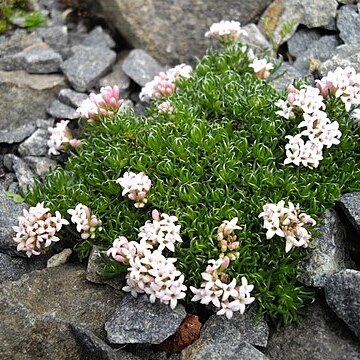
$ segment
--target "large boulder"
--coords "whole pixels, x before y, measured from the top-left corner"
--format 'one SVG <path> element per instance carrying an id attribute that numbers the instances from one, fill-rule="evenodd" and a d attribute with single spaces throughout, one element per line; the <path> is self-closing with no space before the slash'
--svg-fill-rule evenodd
<path id="1" fill-rule="evenodd" d="M 243 25 L 256 21 L 263 11 L 272 1 L 268 0 L 260 0 L 246 1 L 230 0 L 221 2 L 214 0 L 176 0 L 169 2 L 161 0 L 99 0 L 91 1 L 87 0 L 98 14 L 100 13 L 117 28 L 125 39 L 135 48 L 144 48 L 162 64 L 171 63 L 188 62 L 204 54 L 209 45 L 209 41 L 204 38 L 204 34 L 212 23 L 225 19 L 232 19 L 240 21 Z"/>

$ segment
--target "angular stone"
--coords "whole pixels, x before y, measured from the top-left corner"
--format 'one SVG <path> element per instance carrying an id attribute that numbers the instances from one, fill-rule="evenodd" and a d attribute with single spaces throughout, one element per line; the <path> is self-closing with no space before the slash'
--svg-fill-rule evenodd
<path id="1" fill-rule="evenodd" d="M 37 128 L 47 129 L 54 126 L 54 121 L 56 121 L 52 118 L 48 118 L 50 119 L 36 119 L 36 124 Z"/>
<path id="2" fill-rule="evenodd" d="M 281 91 L 287 89 L 288 86 L 295 80 L 302 79 L 306 74 L 306 73 L 303 69 L 299 69 L 294 66 L 287 63 L 283 62 L 280 67 L 277 71 L 275 75 L 276 78 L 273 80 L 271 80 L 271 85 L 275 88 Z"/>
<path id="3" fill-rule="evenodd" d="M 124 61 L 122 67 L 123 71 L 134 81 L 140 86 L 144 86 L 148 82 L 152 80 L 159 72 L 164 71 L 164 68 L 150 55 L 142 49 L 133 49 L 129 54 Z"/>
<path id="4" fill-rule="evenodd" d="M 108 74 L 103 77 L 99 80 L 99 86 L 118 86 L 120 90 L 124 90 L 129 88 L 130 84 L 130 79 L 125 73 L 122 68 L 122 64 L 121 63 L 117 63 L 113 66 L 113 70 Z"/>
<path id="5" fill-rule="evenodd" d="M 52 117 L 59 119 L 67 119 L 72 120 L 79 119 L 81 115 L 77 112 L 76 112 L 74 108 L 67 105 L 63 103 L 58 100 L 54 100 L 51 104 L 47 111 Z"/>
<path id="6" fill-rule="evenodd" d="M 345 194 L 340 197 L 340 201 L 339 204 L 340 206 L 358 234 L 360 237 L 360 192 L 355 192 L 353 193 Z"/>
<path id="7" fill-rule="evenodd" d="M 130 295 L 126 295 L 117 307 L 110 320 L 105 323 L 105 328 L 108 340 L 112 343 L 120 344 L 133 343 L 144 344 L 142 343 L 158 344 L 176 332 L 177 329 L 186 315 L 186 311 L 182 305 L 178 304 L 174 311 L 168 306 L 157 301 L 152 305 L 145 295 L 135 298 Z"/>
<path id="8" fill-rule="evenodd" d="M 37 129 L 31 136 L 20 145 L 18 151 L 21 156 L 43 156 L 47 155 L 48 151 L 48 147 L 47 143 L 49 139 L 49 134 L 48 130 L 42 129 Z"/>
<path id="9" fill-rule="evenodd" d="M 102 76 L 108 72 L 115 61 L 116 57 L 116 53 L 110 49 L 98 46 L 94 47 L 77 46 L 74 50 L 74 54 L 62 64 L 62 70 L 75 90 L 83 92 L 92 88 Z"/>
<path id="10" fill-rule="evenodd" d="M 265 353 L 270 359 L 283 360 L 302 360 L 306 359 L 319 360 L 359 360 L 360 346 L 358 339 L 336 315 L 332 312 L 323 299 L 319 299 L 313 304 L 309 305 L 302 310 L 302 315 L 299 316 L 299 323 L 287 326 L 274 333 L 270 339 L 267 347 Z"/>
<path id="11" fill-rule="evenodd" d="M 18 226 L 18 217 L 23 215 L 23 209 L 28 207 L 24 204 L 16 204 L 13 200 L 6 196 L 4 189 L 0 185 L 0 251 L 7 254 L 18 256 L 25 256 L 16 250 L 17 244 L 13 239 L 15 233 L 12 226 Z"/>
<path id="12" fill-rule="evenodd" d="M 33 271 L 42 269 L 46 267 L 46 257 L 39 257 L 32 259 L 16 257 L 11 256 L 0 252 L 0 282 L 5 281 L 13 281 L 18 280 L 21 276 L 25 274 Z"/>
<path id="13" fill-rule="evenodd" d="M 340 37 L 344 42 L 345 44 L 354 45 L 360 45 L 360 4 L 358 4 L 358 8 L 356 5 L 347 5 L 340 8 L 338 12 L 337 19 L 337 26 L 340 31 Z"/>
<path id="14" fill-rule="evenodd" d="M 4 143 L 8 144 L 19 143 L 21 142 L 28 137 L 34 132 L 36 128 L 35 125 L 31 124 L 25 124 L 13 130 L 0 130 L 0 143 Z"/>
<path id="15" fill-rule="evenodd" d="M 241 35 L 240 40 L 241 41 L 251 46 L 255 47 L 259 47 L 263 49 L 265 49 L 272 50 L 271 46 L 267 39 L 264 36 L 257 26 L 256 24 L 252 23 L 243 27 L 243 28 L 247 33 L 247 35 Z"/>
<path id="16" fill-rule="evenodd" d="M 328 304 L 338 317 L 342 319 L 356 335 L 360 338 L 360 271 L 345 269 L 331 276 L 326 283 L 325 290 L 325 296 Z"/>
<path id="17" fill-rule="evenodd" d="M 313 42 L 319 40 L 321 37 L 320 33 L 316 30 L 312 30 L 304 27 L 297 30 L 293 36 L 289 39 L 287 43 L 289 52 L 293 56 L 297 57 L 301 57 Z"/>
<path id="18" fill-rule="evenodd" d="M 34 179 L 35 175 L 32 171 L 28 164 L 22 159 L 16 156 L 14 156 L 12 166 L 19 184 L 23 191 L 27 191 L 27 188 L 32 188 L 34 184 Z"/>
<path id="19" fill-rule="evenodd" d="M 62 89 L 59 94 L 59 100 L 63 103 L 74 108 L 77 108 L 81 106 L 82 102 L 88 98 L 88 94 L 84 93 L 80 93 L 75 91 L 71 89 Z"/>
<path id="20" fill-rule="evenodd" d="M 57 51 L 60 51 L 64 49 L 68 44 L 68 31 L 67 26 L 60 25 L 58 26 L 54 26 L 42 28 L 38 28 L 36 31 L 42 38 L 50 47 Z"/>
<path id="21" fill-rule="evenodd" d="M 102 46 L 110 48 L 114 48 L 116 45 L 115 41 L 112 38 L 109 34 L 105 32 L 101 26 L 97 26 L 88 34 L 86 36 L 82 42 L 83 45 L 86 46 L 92 47 L 93 46 Z"/>
<path id="22" fill-rule="evenodd" d="M 0 129 L 10 130 L 40 118 L 46 118 L 46 108 L 57 95 L 60 89 L 65 87 L 64 77 L 60 75 L 48 75 L 28 74 L 24 71 L 6 72 L 0 71 L 0 91 L 1 95 L 0 102 Z"/>
<path id="23" fill-rule="evenodd" d="M 223 19 L 234 19 L 240 21 L 244 25 L 251 22 L 255 22 L 271 0 L 256 0 L 248 1 L 228 0 L 223 2 L 215 0 L 190 0 L 172 1 L 170 7 L 168 2 L 161 0 L 143 1 L 121 0 L 87 0 L 88 4 L 94 7 L 97 14 L 102 13 L 106 20 L 113 23 L 116 28 L 133 48 L 144 48 L 155 58 L 163 64 L 176 64 L 189 61 L 193 63 L 195 58 L 203 55 L 210 44 L 210 40 L 204 39 L 204 34 L 213 22 L 217 22 Z"/>
<path id="24" fill-rule="evenodd" d="M 32 49 L 28 51 L 23 51 L 24 57 L 24 70 L 29 73 L 40 74 L 46 74 L 55 73 L 60 71 L 60 66 L 62 63 L 62 57 L 56 52 L 52 49 L 48 48 L 37 48 Z"/>
<path id="25" fill-rule="evenodd" d="M 319 232 L 319 236 L 314 239 L 309 245 L 315 249 L 310 253 L 308 258 L 302 261 L 299 266 L 299 280 L 308 286 L 319 287 L 324 287 L 326 282 L 332 275 L 340 270 L 350 267 L 351 268 L 355 266 L 351 260 L 348 251 L 345 236 L 345 230 L 338 216 L 334 210 L 327 210 L 324 215 L 324 222 L 318 228 Z"/>
<path id="26" fill-rule="evenodd" d="M 16 54 L 6 55 L 0 58 L 0 70 L 9 71 L 25 70 L 24 69 L 25 65 L 24 60 L 24 54 L 25 53 L 21 52 Z"/>
<path id="27" fill-rule="evenodd" d="M 65 249 L 64 249 L 59 253 L 55 254 L 47 260 L 47 268 L 56 267 L 60 266 L 66 263 L 70 257 L 72 253 L 72 250 L 68 248 Z"/>
<path id="28" fill-rule="evenodd" d="M 243 343 L 235 343 L 232 347 L 222 346 L 224 345 L 219 346 L 219 344 L 215 345 L 209 339 L 202 342 L 195 342 L 196 346 L 191 346 L 182 351 L 182 360 L 221 360 L 225 359 L 230 360 L 268 360 L 268 358 L 261 352 L 251 345 L 245 342 Z"/>
<path id="29" fill-rule="evenodd" d="M 24 275 L 19 281 L 2 283 L 0 291 L 0 300 L 2 311 L 2 325 L 0 329 L 0 341 L 2 345 L 2 354 L 4 358 L 52 359 L 56 360 L 65 359 L 75 360 L 81 358 L 81 350 L 69 326 L 70 323 L 85 328 L 96 336 L 103 338 L 103 323 L 110 315 L 123 295 L 111 288 L 88 283 L 85 278 L 85 272 L 81 267 L 72 265 L 64 265 L 59 268 L 50 268 Z"/>
<path id="30" fill-rule="evenodd" d="M 50 171 L 56 168 L 57 164 L 58 163 L 54 160 L 50 159 L 47 157 L 29 156 L 27 156 L 23 158 L 25 162 L 27 162 L 30 166 L 30 167 L 38 177 L 43 177 L 47 175 Z"/>

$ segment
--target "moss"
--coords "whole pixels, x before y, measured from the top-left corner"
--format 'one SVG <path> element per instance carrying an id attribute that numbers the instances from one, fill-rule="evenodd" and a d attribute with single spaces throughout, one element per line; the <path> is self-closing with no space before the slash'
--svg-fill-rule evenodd
<path id="1" fill-rule="evenodd" d="M 151 105 L 145 118 L 138 118 L 131 112 L 120 112 L 114 117 L 103 119 L 95 125 L 86 125 L 84 144 L 69 159 L 64 169 L 60 168 L 47 177 L 44 185 L 38 183 L 34 190 L 26 195 L 26 199 L 31 205 L 41 201 L 64 214 L 80 202 L 88 206 L 103 222 L 104 231 L 94 240 L 83 241 L 78 238 L 77 250 L 81 256 L 87 257 L 93 243 L 107 249 L 116 237 L 122 235 L 131 240 L 137 240 L 138 228 L 151 218 L 151 211 L 155 208 L 179 218 L 183 243 L 177 246 L 178 268 L 184 273 L 187 285 L 199 286 L 208 260 L 219 256 L 216 240 L 216 231 L 221 222 L 237 216 L 243 230 L 237 232 L 241 245 L 239 259 L 232 262 L 227 272 L 238 279 L 245 275 L 255 287 L 255 295 L 261 313 L 266 313 L 279 324 L 295 321 L 297 312 L 313 295 L 297 283 L 297 264 L 309 251 L 298 247 L 285 254 L 285 243 L 277 237 L 267 241 L 259 214 L 264 204 L 283 200 L 300 204 L 303 211 L 319 221 L 326 209 L 334 205 L 341 193 L 360 190 L 360 169 L 359 132 L 338 100 L 330 97 L 327 107 L 330 119 L 338 121 L 343 134 L 340 144 L 325 150 L 324 158 L 317 169 L 284 165 L 286 134 L 295 135 L 300 118 L 286 120 L 276 115 L 275 101 L 285 96 L 272 87 L 269 82 L 254 77 L 247 58 L 239 47 L 232 46 L 221 52 L 209 52 L 199 63 L 191 79 L 179 81 L 177 93 L 169 99 L 175 110 L 173 114 L 158 114 L 156 101 Z M 114 182 L 126 171 L 146 172 L 153 184 L 145 209 L 136 209 L 126 197 L 122 197 L 120 186 Z"/>

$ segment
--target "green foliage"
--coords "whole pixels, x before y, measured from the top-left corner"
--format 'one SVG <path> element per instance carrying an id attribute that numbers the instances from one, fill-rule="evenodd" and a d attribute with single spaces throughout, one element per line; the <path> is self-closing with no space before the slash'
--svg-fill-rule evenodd
<path id="1" fill-rule="evenodd" d="M 326 209 L 334 205 L 342 192 L 359 191 L 360 167 L 359 132 L 338 100 L 331 98 L 328 103 L 329 118 L 339 122 L 342 133 L 341 144 L 326 150 L 319 168 L 313 170 L 284 164 L 286 135 L 295 135 L 300 118 L 287 120 L 277 116 L 275 102 L 283 96 L 266 81 L 255 78 L 246 55 L 235 45 L 220 52 L 209 52 L 198 65 L 191 79 L 178 81 L 178 91 L 169 100 L 176 111 L 172 114 L 158 114 L 156 100 L 149 108 L 147 117 L 138 119 L 133 113 L 119 112 L 115 117 L 103 119 L 94 125 L 86 125 L 84 144 L 71 156 L 64 169 L 60 168 L 47 177 L 44 185 L 38 183 L 25 199 L 32 204 L 42 201 L 54 211 L 58 210 L 63 214 L 78 203 L 86 204 L 102 221 L 104 230 L 93 240 L 78 240 L 77 250 L 81 256 L 86 257 L 94 243 L 104 249 L 109 248 L 115 238 L 121 235 L 136 241 L 139 227 L 151 218 L 151 212 L 154 208 L 179 218 L 183 243 L 177 246 L 177 267 L 184 273 L 187 285 L 200 286 L 201 276 L 209 259 L 217 259 L 219 255 L 216 238 L 217 227 L 223 222 L 237 216 L 242 230 L 236 232 L 241 243 L 239 260 L 232 261 L 226 272 L 232 277 L 246 276 L 250 283 L 255 285 L 254 293 L 261 313 L 266 313 L 279 324 L 297 321 L 297 312 L 313 295 L 297 283 L 297 266 L 309 251 L 298 247 L 285 254 L 285 242 L 276 237 L 267 241 L 259 214 L 264 204 L 283 200 L 300 204 L 302 210 L 318 221 Z M 145 209 L 136 209 L 131 201 L 121 195 L 121 187 L 114 182 L 126 171 L 145 172 L 153 183 Z M 112 262 L 110 272 L 114 274 L 125 270 Z"/>

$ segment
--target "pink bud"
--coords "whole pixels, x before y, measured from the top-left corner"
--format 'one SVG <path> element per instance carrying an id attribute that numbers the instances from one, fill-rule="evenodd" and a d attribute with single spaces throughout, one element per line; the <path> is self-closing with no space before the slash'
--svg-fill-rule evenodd
<path id="1" fill-rule="evenodd" d="M 225 269 L 229 266 L 230 262 L 230 261 L 229 257 L 225 256 L 223 259 L 223 261 L 220 267 L 220 270 L 224 270 Z"/>
<path id="2" fill-rule="evenodd" d="M 160 221 L 160 212 L 156 209 L 155 208 L 152 212 L 152 216 L 153 220 Z"/>

